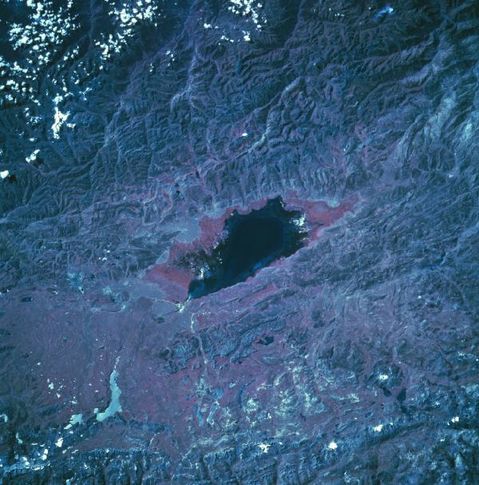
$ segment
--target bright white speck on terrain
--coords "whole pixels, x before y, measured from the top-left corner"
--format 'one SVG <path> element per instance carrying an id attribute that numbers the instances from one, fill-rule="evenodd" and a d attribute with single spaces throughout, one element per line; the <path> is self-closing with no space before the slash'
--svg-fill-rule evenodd
<path id="1" fill-rule="evenodd" d="M 56 448 L 57 447 L 61 448 L 63 445 L 63 439 L 64 438 L 60 437 L 55 441 Z"/>
<path id="2" fill-rule="evenodd" d="M 210 270 L 209 266 L 206 264 L 200 268 L 198 273 L 197 278 L 201 280 L 205 279 L 207 276 Z"/>
<path id="3" fill-rule="evenodd" d="M 263 453 L 268 453 L 269 449 L 271 446 L 270 444 L 266 443 L 261 443 L 257 445 Z"/>
<path id="4" fill-rule="evenodd" d="M 3 414 L 0 414 L 0 419 L 3 419 L 4 423 L 7 423 L 8 421 L 8 417 L 5 413 L 1 413 Z"/>
<path id="5" fill-rule="evenodd" d="M 226 35 L 223 34 L 220 38 L 220 40 L 224 40 L 230 42 L 230 43 L 234 43 L 234 40 Z"/>
<path id="6" fill-rule="evenodd" d="M 305 216 L 303 215 L 297 219 L 294 219 L 293 222 L 297 227 L 303 227 L 305 224 Z"/>
<path id="7" fill-rule="evenodd" d="M 37 156 L 40 151 L 39 149 L 35 149 L 29 156 L 25 158 L 26 162 L 29 163 L 30 163 L 36 160 L 37 158 Z"/>
<path id="8" fill-rule="evenodd" d="M 177 310 L 180 314 L 181 313 L 184 311 L 189 300 L 189 297 L 185 302 L 181 302 L 176 304 Z"/>
<path id="9" fill-rule="evenodd" d="M 378 378 L 379 378 L 380 381 L 385 381 L 389 379 L 389 376 L 386 374 L 380 374 Z"/>
<path id="10" fill-rule="evenodd" d="M 386 15 L 390 15 L 394 13 L 394 8 L 389 5 L 387 5 L 381 9 L 376 13 L 374 17 L 375 19 L 379 19 Z"/>
<path id="11" fill-rule="evenodd" d="M 373 427 L 373 431 L 378 432 L 378 433 L 382 431 L 383 430 L 383 426 L 384 425 L 381 424 L 377 425 Z"/>
<path id="12" fill-rule="evenodd" d="M 69 112 L 65 113 L 63 113 L 59 110 L 57 106 L 55 106 L 54 122 L 51 127 L 51 128 L 53 132 L 53 136 L 55 139 L 59 139 L 59 132 L 63 124 L 68 118 L 70 114 Z"/>
<path id="13" fill-rule="evenodd" d="M 453 423 L 458 423 L 459 421 L 459 416 L 456 416 L 452 418 L 451 421 Z"/>
<path id="14" fill-rule="evenodd" d="M 332 450 L 336 450 L 338 447 L 337 443 L 335 441 L 331 441 L 328 445 L 328 449 Z"/>
<path id="15" fill-rule="evenodd" d="M 5 170 L 0 172 L 0 177 L 3 179 L 7 178 L 9 175 L 9 170 Z"/>

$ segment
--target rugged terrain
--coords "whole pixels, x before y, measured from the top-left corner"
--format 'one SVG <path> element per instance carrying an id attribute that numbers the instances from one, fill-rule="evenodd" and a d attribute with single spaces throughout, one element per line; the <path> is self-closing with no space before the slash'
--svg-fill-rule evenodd
<path id="1" fill-rule="evenodd" d="M 101 0 L 39 3 L 4 1 L 0 7 L 0 478 L 3 484 L 338 484 L 342 483 L 473 484 L 479 480 L 479 256 L 478 163 L 479 9 L 476 1 L 421 1 L 203 0 L 178 2 Z M 203 275 L 232 215 L 252 213 L 278 197 L 307 235 L 303 246 L 293 254 L 277 259 L 237 284 L 191 298 L 190 283 Z"/>

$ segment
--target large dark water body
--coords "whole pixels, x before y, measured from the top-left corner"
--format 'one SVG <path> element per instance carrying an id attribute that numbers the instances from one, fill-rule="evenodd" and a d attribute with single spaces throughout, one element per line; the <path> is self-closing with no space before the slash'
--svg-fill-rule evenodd
<path id="1" fill-rule="evenodd" d="M 296 483 L 477 483 L 478 477 L 478 204 L 477 116 L 479 21 L 478 2 L 426 1 L 377 2 L 253 1 L 249 8 L 228 2 L 152 2 L 152 7 L 96 1 L 88 2 L 27 4 L 7 1 L 0 6 L 0 174 L 0 227 L 0 475 L 5 483 Z M 352 209 L 322 231 L 316 241 L 245 280 L 185 302 L 169 298 L 168 288 L 145 278 L 177 248 L 194 242 L 201 233 L 200 222 L 224 216 L 231 207 L 243 215 L 262 201 L 281 197 L 312 207 L 322 200 L 339 213 L 347 200 Z M 189 282 L 184 269 L 169 272 L 166 285 L 187 295 Z"/>
<path id="2" fill-rule="evenodd" d="M 192 280 L 189 287 L 189 295 L 193 298 L 197 298 L 244 281 L 262 268 L 283 257 L 287 257 L 301 248 L 307 232 L 299 226 L 299 222 L 302 215 L 300 211 L 288 211 L 284 209 L 282 200 L 278 197 L 267 202 L 263 208 L 251 211 L 244 215 L 235 213 L 226 221 L 224 230 L 225 236 L 221 242 L 212 250 L 208 258 L 208 268 L 205 274 Z"/>

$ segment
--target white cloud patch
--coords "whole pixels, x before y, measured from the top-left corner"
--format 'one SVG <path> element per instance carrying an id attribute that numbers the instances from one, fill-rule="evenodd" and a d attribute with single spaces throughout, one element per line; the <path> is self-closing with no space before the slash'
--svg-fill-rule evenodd
<path id="1" fill-rule="evenodd" d="M 57 106 L 55 106 L 54 121 L 54 122 L 51 127 L 53 134 L 54 139 L 59 139 L 59 133 L 61 128 L 63 124 L 68 118 L 70 114 L 69 112 L 64 113 L 59 110 Z"/>

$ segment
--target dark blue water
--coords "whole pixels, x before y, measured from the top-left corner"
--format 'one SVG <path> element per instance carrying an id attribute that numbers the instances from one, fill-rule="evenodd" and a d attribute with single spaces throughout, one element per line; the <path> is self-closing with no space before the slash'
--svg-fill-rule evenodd
<path id="1" fill-rule="evenodd" d="M 197 298 L 243 281 L 274 261 L 280 258 L 289 256 L 302 247 L 305 233 L 293 222 L 302 215 L 297 211 L 288 211 L 284 209 L 280 197 L 269 201 L 264 208 L 242 215 L 234 212 L 225 224 L 227 236 L 212 253 L 208 263 L 210 269 L 203 279 L 195 279 L 190 283 L 189 293 L 192 298 Z"/>

